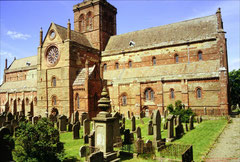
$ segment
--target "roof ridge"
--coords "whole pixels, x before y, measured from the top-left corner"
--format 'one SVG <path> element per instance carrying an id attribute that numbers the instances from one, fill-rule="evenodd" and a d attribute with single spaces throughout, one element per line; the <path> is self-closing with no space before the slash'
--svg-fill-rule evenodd
<path id="1" fill-rule="evenodd" d="M 34 56 L 30 56 L 17 59 L 14 61 L 19 60 L 20 60 L 32 57 L 37 57 L 37 55 L 32 55 Z"/>

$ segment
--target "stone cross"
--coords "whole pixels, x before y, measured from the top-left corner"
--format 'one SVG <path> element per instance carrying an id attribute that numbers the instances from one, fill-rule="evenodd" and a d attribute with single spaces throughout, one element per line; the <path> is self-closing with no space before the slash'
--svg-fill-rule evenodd
<path id="1" fill-rule="evenodd" d="M 134 132 L 136 129 L 136 121 L 135 116 L 132 116 L 131 121 L 132 131 Z"/>

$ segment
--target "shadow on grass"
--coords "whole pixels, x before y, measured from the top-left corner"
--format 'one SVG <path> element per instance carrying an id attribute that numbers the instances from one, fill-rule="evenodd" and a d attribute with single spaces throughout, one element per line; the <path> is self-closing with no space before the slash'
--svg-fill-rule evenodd
<path id="1" fill-rule="evenodd" d="M 67 158 L 62 161 L 64 162 L 76 162 L 80 160 L 75 157 L 71 156 L 72 157 L 67 157 Z"/>
<path id="2" fill-rule="evenodd" d="M 120 152 L 119 157 L 121 162 L 122 161 L 133 159 L 133 153 L 124 152 Z"/>

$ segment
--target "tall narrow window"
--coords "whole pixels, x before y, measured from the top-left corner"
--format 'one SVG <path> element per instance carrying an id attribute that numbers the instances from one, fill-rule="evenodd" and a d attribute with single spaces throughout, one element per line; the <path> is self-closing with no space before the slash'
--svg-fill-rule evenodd
<path id="1" fill-rule="evenodd" d="M 154 91 L 150 88 L 148 88 L 146 89 L 144 95 L 145 93 L 145 100 L 152 100 L 153 102 L 154 98 Z"/>
<path id="2" fill-rule="evenodd" d="M 92 30 L 92 13 L 90 12 L 88 12 L 86 19 L 86 27 L 87 31 Z"/>
<path id="3" fill-rule="evenodd" d="M 55 87 L 56 87 L 56 77 L 53 77 L 52 80 L 52 86 Z"/>
<path id="4" fill-rule="evenodd" d="M 198 53 L 198 59 L 199 61 L 202 60 L 202 52 L 200 50 Z"/>
<path id="5" fill-rule="evenodd" d="M 56 96 L 53 96 L 52 99 L 52 106 L 58 105 L 57 104 L 57 100 Z"/>
<path id="6" fill-rule="evenodd" d="M 76 100 L 75 98 L 76 102 L 76 105 L 79 110 L 80 106 L 80 100 L 78 92 L 76 95 Z"/>
<path id="7" fill-rule="evenodd" d="M 79 28 L 80 32 L 84 32 L 85 30 L 85 19 L 83 13 L 81 16 L 80 14 L 79 21 Z"/>
<path id="8" fill-rule="evenodd" d="M 119 69 L 119 63 L 117 61 L 115 64 L 115 69 Z"/>
<path id="9" fill-rule="evenodd" d="M 128 64 L 129 68 L 133 67 L 132 66 L 132 61 L 129 61 Z"/>
<path id="10" fill-rule="evenodd" d="M 175 63 L 179 63 L 179 58 L 178 54 L 175 54 Z"/>
<path id="11" fill-rule="evenodd" d="M 197 98 L 199 98 L 199 100 L 202 96 L 202 92 L 201 88 L 197 88 Z"/>
<path id="12" fill-rule="evenodd" d="M 30 99 L 26 98 L 26 105 L 29 105 L 29 100 Z"/>
<path id="13" fill-rule="evenodd" d="M 107 64 L 104 64 L 103 67 L 104 71 L 107 71 Z"/>
<path id="14" fill-rule="evenodd" d="M 170 89 L 170 98 L 173 99 L 174 99 L 175 95 L 174 97 L 174 89 Z"/>
<path id="15" fill-rule="evenodd" d="M 128 96 L 124 95 L 122 97 L 122 106 L 126 106 L 127 104 L 127 97 Z"/>
<path id="16" fill-rule="evenodd" d="M 152 65 L 156 65 L 156 57 L 153 57 L 152 60 Z"/>

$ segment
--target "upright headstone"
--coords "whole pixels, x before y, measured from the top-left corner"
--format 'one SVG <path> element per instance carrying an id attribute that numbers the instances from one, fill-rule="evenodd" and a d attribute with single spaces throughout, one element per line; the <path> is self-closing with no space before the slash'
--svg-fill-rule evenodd
<path id="1" fill-rule="evenodd" d="M 32 119 L 32 124 L 34 124 L 35 125 L 38 121 L 38 119 L 39 121 L 38 116 L 34 116 Z"/>
<path id="2" fill-rule="evenodd" d="M 68 132 L 71 132 L 73 128 L 73 126 L 70 122 L 68 125 Z"/>
<path id="3" fill-rule="evenodd" d="M 11 112 L 8 112 L 6 116 L 6 122 L 11 122 L 12 119 L 14 119 L 14 117 Z"/>
<path id="4" fill-rule="evenodd" d="M 132 131 L 134 132 L 136 129 L 136 121 L 135 116 L 132 116 L 131 121 Z"/>
<path id="5" fill-rule="evenodd" d="M 189 123 L 190 124 L 189 127 L 190 130 L 194 129 L 194 116 L 192 116 L 194 115 L 190 116 Z"/>
<path id="6" fill-rule="evenodd" d="M 151 119 L 148 124 L 148 135 L 153 135 L 153 125 Z"/>
<path id="7" fill-rule="evenodd" d="M 94 150 L 95 144 L 95 131 L 91 131 L 90 135 L 89 136 L 89 140 L 90 152 L 91 154 Z"/>
<path id="8" fill-rule="evenodd" d="M 79 122 L 79 112 L 77 111 L 75 111 L 74 116 L 74 125 L 78 120 Z"/>
<path id="9" fill-rule="evenodd" d="M 137 138 L 141 138 L 140 139 L 142 138 L 141 133 L 141 128 L 139 127 L 137 127 L 136 134 L 137 134 Z"/>
<path id="10" fill-rule="evenodd" d="M 152 153 L 153 151 L 153 145 L 151 140 L 147 140 L 145 144 L 146 148 L 144 152 L 145 153 Z"/>
<path id="11" fill-rule="evenodd" d="M 79 152 L 80 157 L 87 157 L 87 146 L 84 145 L 80 147 Z"/>
<path id="12" fill-rule="evenodd" d="M 90 133 L 90 120 L 89 119 L 85 119 L 83 122 L 83 136 L 89 135 Z"/>
<path id="13" fill-rule="evenodd" d="M 80 123 L 78 122 L 74 124 L 73 127 L 73 139 L 79 139 L 80 137 L 79 133 L 79 129 L 80 125 L 79 127 Z"/>
<path id="14" fill-rule="evenodd" d="M 126 144 L 132 144 L 130 137 L 130 130 L 128 129 L 127 128 L 124 132 L 124 144 L 128 145 Z"/>
<path id="15" fill-rule="evenodd" d="M 114 127 L 113 130 L 114 128 L 113 132 L 113 136 L 114 144 L 118 144 L 122 142 L 121 138 L 120 129 L 120 125 L 119 121 L 121 118 L 120 113 L 117 112 L 113 113 L 113 117 L 117 118 L 115 119 L 113 127 Z"/>
<path id="16" fill-rule="evenodd" d="M 82 138 L 84 138 L 84 144 L 88 144 L 89 142 L 89 137 L 90 136 L 86 135 Z"/>
<path id="17" fill-rule="evenodd" d="M 160 140 L 161 140 L 161 116 L 159 110 L 155 110 L 154 112 L 153 119 L 153 127 L 154 141 L 156 142 Z"/>
<path id="18" fill-rule="evenodd" d="M 136 150 L 138 154 L 141 154 L 145 152 L 143 152 L 144 150 L 144 140 L 143 140 L 139 138 L 138 138 L 136 142 Z"/>
<path id="19" fill-rule="evenodd" d="M 170 142 L 174 140 L 174 120 L 173 122 L 174 118 L 174 115 L 170 115 L 172 114 L 168 115 L 167 119 L 168 123 L 168 130 L 167 137 L 167 141 Z"/>
<path id="20" fill-rule="evenodd" d="M 81 124 L 82 126 L 85 119 L 88 119 L 88 113 L 84 112 L 81 114 Z"/>
<path id="21" fill-rule="evenodd" d="M 104 156 L 103 152 L 99 151 L 97 152 L 93 152 L 95 153 L 90 154 L 88 161 L 89 162 L 103 162 L 104 160 Z"/>
<path id="22" fill-rule="evenodd" d="M 67 123 L 67 117 L 64 115 L 63 115 L 59 117 L 59 125 L 60 131 L 66 131 Z"/>
<path id="23" fill-rule="evenodd" d="M 130 111 L 128 111 L 128 119 L 131 119 L 130 115 Z"/>

